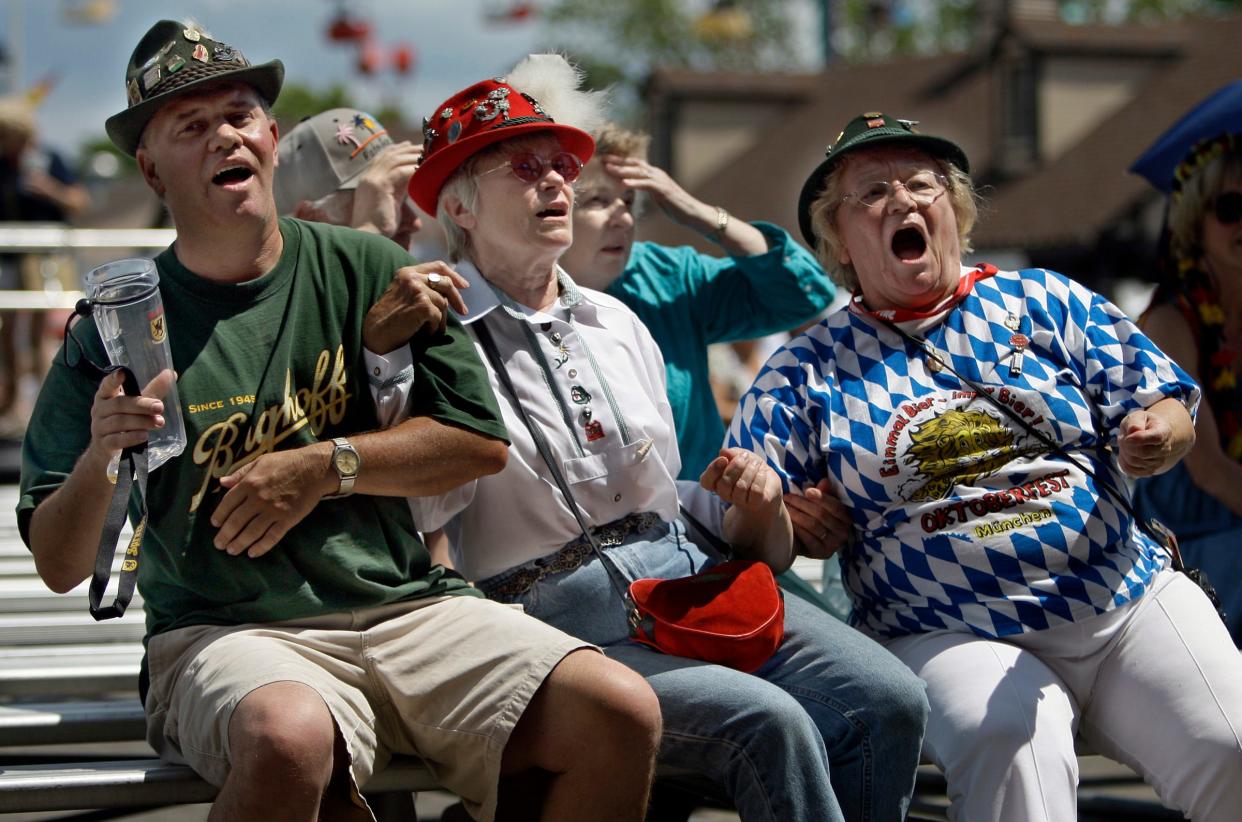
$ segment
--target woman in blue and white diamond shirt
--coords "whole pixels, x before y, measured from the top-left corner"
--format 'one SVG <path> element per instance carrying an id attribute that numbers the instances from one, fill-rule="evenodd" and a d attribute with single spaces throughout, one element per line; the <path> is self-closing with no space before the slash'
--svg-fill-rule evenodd
<path id="1" fill-rule="evenodd" d="M 840 557 L 856 626 L 882 642 L 927 682 L 931 713 L 923 751 L 946 772 L 952 820 L 1012 822 L 1075 819 L 1075 733 L 1094 750 L 1132 766 L 1156 788 L 1163 801 L 1199 820 L 1235 820 L 1242 802 L 1242 661 L 1207 598 L 1186 576 L 1172 572 L 1165 549 L 1131 520 L 1122 472 L 1141 477 L 1167 470 L 1191 447 L 1198 387 L 1109 302 L 1060 275 L 1044 270 L 1009 272 L 960 265 L 976 215 L 966 156 L 954 143 L 915 131 L 910 122 L 872 113 L 853 119 L 805 185 L 798 209 L 804 235 L 854 300 L 772 356 L 741 403 L 727 442 L 764 454 L 790 491 L 830 489 L 853 510 L 852 531 Z M 824 540 L 823 523 L 794 516 L 804 545 Z"/>

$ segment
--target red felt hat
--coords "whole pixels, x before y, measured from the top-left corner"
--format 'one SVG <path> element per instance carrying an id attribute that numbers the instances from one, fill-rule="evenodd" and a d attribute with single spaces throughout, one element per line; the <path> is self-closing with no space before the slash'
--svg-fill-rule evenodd
<path id="1" fill-rule="evenodd" d="M 492 144 L 529 133 L 542 131 L 555 133 L 565 150 L 573 154 L 585 165 L 594 153 L 594 140 L 586 131 L 570 126 L 556 123 L 541 107 L 535 99 L 498 79 L 489 79 L 478 83 L 454 95 L 439 106 L 433 116 L 424 120 L 423 158 L 408 185 L 409 194 L 416 204 L 429 215 L 436 216 L 439 195 L 445 182 L 467 159 Z"/>

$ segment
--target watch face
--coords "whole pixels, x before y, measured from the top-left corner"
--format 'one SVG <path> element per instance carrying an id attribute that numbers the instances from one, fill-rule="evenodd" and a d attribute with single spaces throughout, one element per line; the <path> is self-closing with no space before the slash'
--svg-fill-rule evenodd
<path id="1" fill-rule="evenodd" d="M 334 465 L 339 474 L 346 476 L 356 474 L 359 466 L 359 459 L 357 453 L 350 450 L 340 450 L 335 453 L 334 458 Z"/>

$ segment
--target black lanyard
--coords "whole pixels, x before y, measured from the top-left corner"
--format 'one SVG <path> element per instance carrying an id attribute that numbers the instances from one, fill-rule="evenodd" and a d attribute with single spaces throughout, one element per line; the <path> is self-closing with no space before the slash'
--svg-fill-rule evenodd
<path id="1" fill-rule="evenodd" d="M 122 616 L 131 601 L 137 581 L 140 548 L 147 524 L 148 515 L 146 498 L 148 474 L 147 441 L 125 448 L 121 453 L 117 479 L 97 548 L 96 560 L 88 595 L 90 614 L 98 621 Z M 120 533 L 124 525 L 131 496 L 135 496 L 141 512 L 141 517 L 133 532 L 122 561 L 116 596 L 112 604 L 107 606 L 101 605 L 110 577 Z M 141 392 L 133 372 L 124 366 L 110 366 L 105 372 L 121 371 L 124 377 L 123 385 L 126 395 L 137 396 Z"/>

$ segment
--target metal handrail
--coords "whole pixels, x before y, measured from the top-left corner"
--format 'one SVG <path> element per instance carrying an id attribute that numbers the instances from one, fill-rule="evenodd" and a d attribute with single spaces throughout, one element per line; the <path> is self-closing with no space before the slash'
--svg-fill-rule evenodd
<path id="1" fill-rule="evenodd" d="M 58 223 L 0 223 L 0 253 L 68 252 L 75 255 L 81 251 L 115 249 L 163 249 L 175 241 L 175 229 L 152 229 L 124 228 L 116 229 L 76 228 Z M 72 309 L 83 294 L 76 290 L 64 290 L 58 280 L 48 279 L 43 290 L 0 290 L 0 310 L 47 310 Z"/>
<path id="2" fill-rule="evenodd" d="M 174 229 L 113 229 L 77 228 L 55 223 L 0 223 L 0 252 L 76 251 L 89 249 L 132 248 L 150 249 L 167 247 L 175 240 L 176 233 Z"/>
<path id="3" fill-rule="evenodd" d="M 0 310 L 32 311 L 47 310 L 73 309 L 78 301 L 85 296 L 82 292 L 77 290 L 65 291 L 48 290 L 37 291 L 0 290 Z"/>

